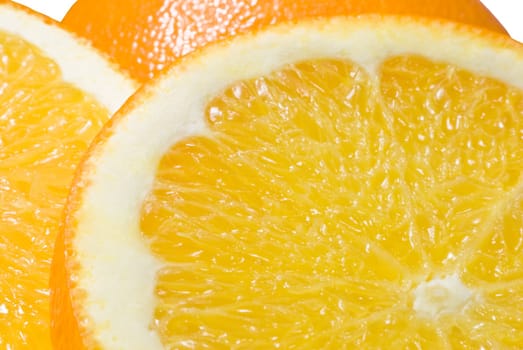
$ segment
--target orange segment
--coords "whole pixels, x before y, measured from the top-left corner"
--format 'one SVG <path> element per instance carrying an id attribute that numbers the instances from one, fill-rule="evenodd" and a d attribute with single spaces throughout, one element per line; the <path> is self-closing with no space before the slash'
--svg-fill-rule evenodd
<path id="1" fill-rule="evenodd" d="M 136 79 L 144 82 L 181 56 L 185 55 L 210 43 L 228 38 L 247 31 L 257 30 L 269 24 L 313 18 L 375 13 L 380 14 L 408 15 L 448 19 L 505 33 L 504 29 L 484 5 L 478 0 L 441 1 L 421 0 L 333 0 L 326 1 L 304 0 L 281 0 L 259 1 L 235 0 L 132 0 L 113 0 L 101 2 L 97 0 L 78 0 L 63 19 L 64 25 L 69 29 L 90 40 L 94 46 L 107 53 Z"/>
<path id="2" fill-rule="evenodd" d="M 518 186 L 523 166 L 523 154 L 521 150 L 521 112 L 523 108 L 523 98 L 519 91 L 500 82 L 441 65 L 429 64 L 420 58 L 406 62 L 389 61 L 385 64 L 382 82 L 386 105 L 394 111 L 394 133 L 400 137 L 404 147 L 405 157 L 408 161 L 406 167 L 413 189 L 428 208 L 418 215 L 420 220 L 431 224 L 426 226 L 421 223 L 423 234 L 431 238 L 427 240 L 433 250 L 429 253 L 431 262 L 437 265 L 446 264 L 460 258 L 457 253 L 469 245 L 470 235 L 482 237 L 491 232 L 504 209 L 504 201 L 518 194 Z"/>

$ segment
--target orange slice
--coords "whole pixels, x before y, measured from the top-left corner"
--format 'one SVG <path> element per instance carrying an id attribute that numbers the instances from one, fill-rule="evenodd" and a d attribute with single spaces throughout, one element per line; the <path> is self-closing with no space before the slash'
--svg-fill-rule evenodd
<path id="1" fill-rule="evenodd" d="M 94 50 L 63 30 L 50 19 L 37 15 L 22 7 L 3 2 L 0 7 L 0 202 L 2 209 L 0 217 L 0 348 L 13 350 L 26 349 L 50 349 L 49 277 L 52 252 L 69 187 L 76 166 L 90 141 L 115 109 L 134 91 L 135 84 L 118 72 Z"/>
<path id="2" fill-rule="evenodd" d="M 58 349 L 321 349 L 518 349 L 523 342 L 523 116 L 523 48 L 507 37 L 457 24 L 383 16 L 361 16 L 357 18 L 324 19 L 271 27 L 191 54 L 132 98 L 97 138 L 75 181 L 66 214 L 65 228 L 58 241 L 53 271 L 54 339 Z"/>
<path id="3" fill-rule="evenodd" d="M 498 21 L 479 0 L 447 0 L 443 1 L 419 0 L 273 0 L 258 1 L 236 0 L 111 0 L 102 2 L 97 0 L 78 0 L 63 19 L 64 25 L 72 31 L 92 41 L 94 46 L 107 53 L 136 79 L 144 82 L 181 56 L 200 48 L 211 42 L 228 38 L 237 34 L 252 30 L 257 30 L 269 24 L 312 18 L 374 13 L 379 14 L 404 14 L 428 17 L 442 18 L 478 26 L 501 32 L 506 32 Z"/>

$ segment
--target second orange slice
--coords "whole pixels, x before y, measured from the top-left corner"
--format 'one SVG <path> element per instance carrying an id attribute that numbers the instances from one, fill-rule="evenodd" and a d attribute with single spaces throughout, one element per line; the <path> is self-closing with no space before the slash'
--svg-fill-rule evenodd
<path id="1" fill-rule="evenodd" d="M 97 52 L 47 18 L 33 13 L 22 7 L 3 2 L 0 6 L 0 204 L 1 208 L 0 221 L 0 348 L 14 350 L 50 350 L 49 276 L 52 253 L 68 191 L 76 166 L 91 140 L 108 118 L 134 90 L 134 83 L 121 74 Z"/>

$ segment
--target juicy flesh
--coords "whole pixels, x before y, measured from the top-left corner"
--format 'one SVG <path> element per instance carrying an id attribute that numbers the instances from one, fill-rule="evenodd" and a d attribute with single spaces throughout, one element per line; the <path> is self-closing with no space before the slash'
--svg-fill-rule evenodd
<path id="1" fill-rule="evenodd" d="M 207 105 L 206 116 L 211 133 L 187 138 L 175 144 L 161 161 L 153 188 L 142 208 L 141 228 L 152 252 L 166 263 L 158 273 L 156 290 L 157 302 L 152 323 L 167 348 L 310 348 L 477 349 L 516 348 L 523 343 L 523 131 L 523 93 L 500 82 L 420 57 L 402 56 L 388 59 L 373 73 L 349 61 L 319 60 L 291 65 L 264 77 L 234 84 Z M 442 305 L 424 305 L 434 299 Z"/>
<path id="2" fill-rule="evenodd" d="M 51 349 L 49 330 L 49 292 L 48 283 L 53 246 L 61 215 L 75 167 L 90 141 L 108 118 L 108 112 L 91 98 L 72 85 L 63 81 L 57 64 L 45 56 L 35 47 L 17 36 L 0 31 L 0 201 L 2 208 L 0 218 L 0 348 L 13 350 L 20 349 Z"/>

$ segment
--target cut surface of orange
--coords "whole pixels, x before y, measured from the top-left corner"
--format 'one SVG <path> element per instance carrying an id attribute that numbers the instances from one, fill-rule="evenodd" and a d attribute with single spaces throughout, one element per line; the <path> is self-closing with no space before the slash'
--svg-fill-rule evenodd
<path id="1" fill-rule="evenodd" d="M 518 349 L 523 342 L 523 48 L 506 37 L 460 25 L 399 17 L 359 16 L 276 26 L 210 47 L 187 57 L 133 97 L 99 134 L 74 183 L 67 210 L 65 228 L 58 241 L 53 287 L 67 292 L 53 294 L 53 303 L 61 306 L 53 331 L 60 344 L 74 344 L 79 349 L 305 349 Z"/>
<path id="2" fill-rule="evenodd" d="M 417 16 L 441 18 L 482 27 L 501 32 L 506 32 L 498 21 L 479 0 L 447 0 L 443 1 L 421 0 L 270 0 L 257 1 L 239 0 L 112 0 L 101 2 L 97 0 L 78 0 L 66 15 L 63 22 L 67 28 L 91 41 L 94 46 L 107 53 L 123 68 L 129 71 L 134 78 L 144 81 L 155 75 L 179 57 L 198 49 L 212 42 L 228 38 L 237 34 L 252 30 L 258 30 L 266 25 L 309 18 L 327 17 L 373 13 L 378 14 L 413 15 Z"/>
<path id="3" fill-rule="evenodd" d="M 0 7 L 0 203 L 2 210 L 0 217 L 0 348 L 13 350 L 26 349 L 51 349 L 49 299 L 49 276 L 53 249 L 70 183 L 76 166 L 89 143 L 110 115 L 134 89 L 134 83 L 119 73 L 96 52 L 46 18 L 32 13 L 22 7 L 3 2 Z"/>

